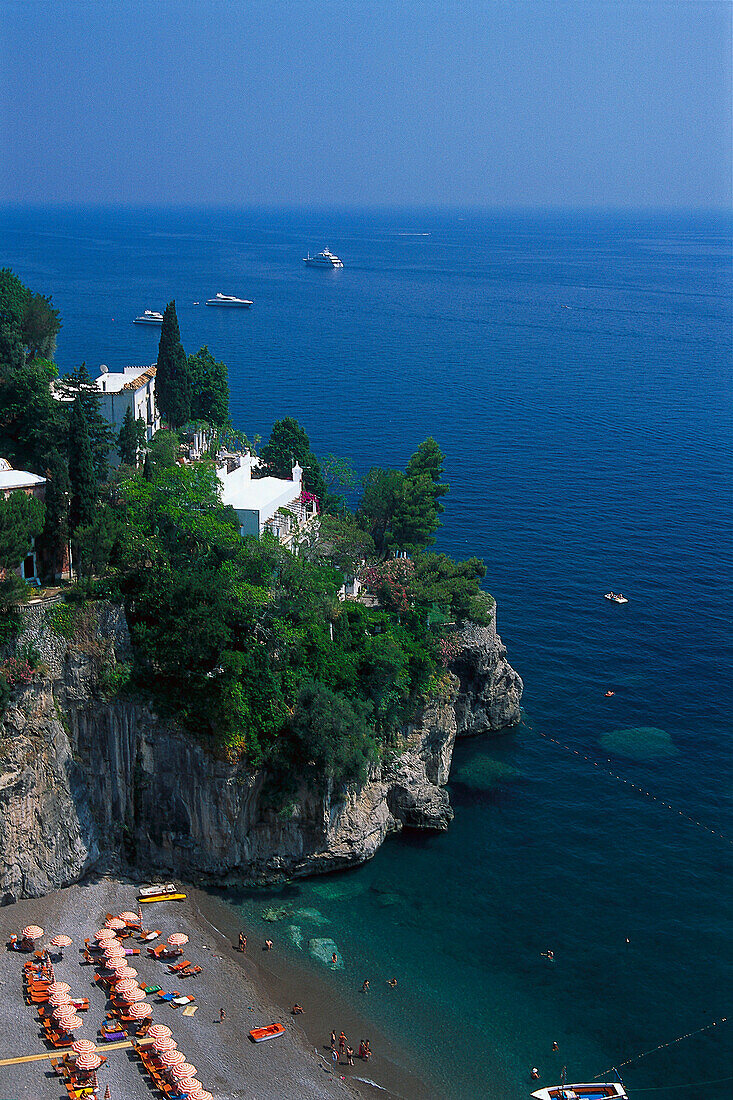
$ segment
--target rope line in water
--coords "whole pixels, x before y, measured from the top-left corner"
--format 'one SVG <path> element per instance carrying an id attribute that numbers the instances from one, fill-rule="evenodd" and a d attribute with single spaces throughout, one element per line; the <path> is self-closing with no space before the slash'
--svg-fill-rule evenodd
<path id="1" fill-rule="evenodd" d="M 638 1088 L 634 1087 L 634 1093 L 640 1092 L 657 1091 L 665 1091 L 682 1088 L 690 1088 L 715 1084 L 733 1081 L 733 1077 L 730 1076 L 725 1078 L 695 1082 L 691 1083 L 662 1086 Z"/>
<path id="2" fill-rule="evenodd" d="M 534 731 L 542 738 L 573 754 L 605 772 L 613 778 L 630 787 L 638 793 L 642 795 L 677 814 L 680 818 L 733 846 L 733 841 L 720 831 L 716 830 L 673 806 L 662 798 L 654 795 L 649 791 L 618 774 L 590 756 L 538 730 Z M 612 764 L 611 758 L 606 758 L 607 764 Z M 525 723 L 526 728 L 533 729 Z"/>
<path id="3" fill-rule="evenodd" d="M 698 1029 L 680 1036 L 670 1041 L 666 1042 L 632 1057 L 611 1067 L 594 1077 L 593 1080 L 597 1080 L 625 1066 L 627 1066 L 649 1055 L 672 1046 L 688 1038 L 693 1037 L 716 1027 L 720 1024 L 727 1022 L 728 1017 L 723 1017 Z"/>

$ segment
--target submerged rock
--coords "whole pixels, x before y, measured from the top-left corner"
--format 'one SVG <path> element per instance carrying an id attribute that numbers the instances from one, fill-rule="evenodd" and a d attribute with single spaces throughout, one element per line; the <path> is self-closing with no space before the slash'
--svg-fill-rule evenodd
<path id="1" fill-rule="evenodd" d="M 674 745 L 670 736 L 666 731 L 655 727 L 634 727 L 615 730 L 601 736 L 600 743 L 606 751 L 632 758 L 642 760 L 668 757 L 676 755 L 680 752 Z"/>
<path id="2" fill-rule="evenodd" d="M 509 764 L 491 757 L 477 757 L 463 763 L 452 771 L 451 782 L 458 782 L 465 786 L 478 790 L 490 790 L 508 781 L 521 777 L 521 771 Z"/>
<path id="3" fill-rule="evenodd" d="M 310 955 L 315 959 L 323 963 L 332 969 L 344 970 L 344 963 L 337 946 L 334 940 L 329 938 L 313 938 L 308 941 L 308 950 Z M 334 953 L 337 957 L 337 962 L 332 961 Z"/>
<path id="4" fill-rule="evenodd" d="M 328 919 L 318 910 L 314 908 L 302 908 L 294 911 L 293 916 L 312 924 L 319 925 L 328 923 Z"/>
<path id="5" fill-rule="evenodd" d="M 301 950 L 303 946 L 303 936 L 302 929 L 296 925 L 289 925 L 287 929 L 287 937 L 289 942 L 297 949 Z"/>

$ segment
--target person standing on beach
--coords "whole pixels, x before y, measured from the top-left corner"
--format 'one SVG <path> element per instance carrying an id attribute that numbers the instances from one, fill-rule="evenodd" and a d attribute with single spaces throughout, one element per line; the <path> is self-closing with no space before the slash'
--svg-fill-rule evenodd
<path id="1" fill-rule="evenodd" d="M 335 1030 L 332 1030 L 331 1037 L 331 1048 L 332 1052 L 335 1051 L 337 1044 L 337 1040 Z"/>
<path id="2" fill-rule="evenodd" d="M 226 1013 L 224 1009 L 222 1007 L 220 1010 L 220 1023 L 224 1021 L 226 1017 Z"/>
<path id="3" fill-rule="evenodd" d="M 335 1072 L 337 1067 L 339 1063 L 339 1058 L 337 1050 L 334 1048 L 331 1055 L 332 1061 L 333 1071 Z"/>
<path id="4" fill-rule="evenodd" d="M 247 942 L 246 937 L 243 931 L 240 931 L 238 941 L 238 949 L 241 953 L 246 951 L 246 944 Z"/>
<path id="5" fill-rule="evenodd" d="M 347 1064 L 354 1067 L 354 1050 L 349 1046 L 346 1047 Z"/>
<path id="6" fill-rule="evenodd" d="M 345 1034 L 342 1029 L 342 1032 L 340 1033 L 338 1047 L 339 1045 L 339 1054 L 342 1055 L 344 1054 L 346 1045 L 346 1038 Z"/>

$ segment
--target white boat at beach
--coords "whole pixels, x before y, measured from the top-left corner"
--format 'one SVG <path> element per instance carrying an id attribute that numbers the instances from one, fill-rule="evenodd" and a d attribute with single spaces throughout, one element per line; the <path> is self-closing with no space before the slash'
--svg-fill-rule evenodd
<path id="1" fill-rule="evenodd" d="M 628 1100 L 627 1094 L 622 1083 L 618 1082 L 596 1083 L 562 1084 L 539 1089 L 531 1094 L 535 1100 Z"/>
<path id="2" fill-rule="evenodd" d="M 604 598 L 612 602 L 620 604 L 625 604 L 629 602 L 627 598 L 620 593 L 609 592 L 605 594 Z"/>
<path id="3" fill-rule="evenodd" d="M 206 301 L 206 305 L 210 306 L 228 308 L 250 308 L 254 302 L 230 295 L 225 295 L 219 292 L 215 297 Z"/>
<path id="4" fill-rule="evenodd" d="M 178 888 L 175 883 L 155 883 L 139 888 L 138 893 L 139 898 L 162 895 L 174 894 L 178 892 Z"/>
<path id="5" fill-rule="evenodd" d="M 163 314 L 157 311 L 153 311 L 145 309 L 144 313 L 134 319 L 132 323 L 139 324 L 162 325 L 163 321 Z"/>
<path id="6" fill-rule="evenodd" d="M 343 268 L 344 265 L 340 258 L 331 253 L 327 248 L 313 257 L 309 254 L 302 260 L 307 266 L 325 268 Z"/>

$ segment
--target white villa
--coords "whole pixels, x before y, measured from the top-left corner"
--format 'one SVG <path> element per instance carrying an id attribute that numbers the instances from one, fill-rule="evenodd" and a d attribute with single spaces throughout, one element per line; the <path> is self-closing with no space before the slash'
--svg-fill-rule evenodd
<path id="1" fill-rule="evenodd" d="M 117 434 L 120 430 L 126 411 L 130 409 L 134 418 L 144 421 L 146 432 L 146 440 L 150 441 L 162 424 L 155 400 L 155 384 L 156 364 L 144 366 L 127 366 L 120 372 L 110 372 L 105 365 L 100 365 L 100 375 L 94 380 L 94 384 L 100 392 L 99 411 Z M 54 396 L 61 401 L 71 401 L 72 397 L 61 379 L 54 384 Z M 116 451 L 112 450 L 111 461 L 115 462 Z"/>
<path id="2" fill-rule="evenodd" d="M 218 457 L 217 474 L 222 487 L 222 503 L 234 508 L 239 519 L 241 535 L 261 536 L 267 528 L 289 549 L 295 549 L 306 529 L 317 516 L 317 504 L 302 489 L 302 468 L 296 463 L 292 470 L 292 481 L 273 477 L 252 478 L 252 470 L 259 465 L 259 460 L 248 453 L 243 454 L 221 453 Z"/>
<path id="3" fill-rule="evenodd" d="M 0 497 L 7 499 L 12 492 L 20 491 L 29 496 L 33 496 L 43 501 L 45 493 L 46 479 L 29 471 L 13 469 L 6 459 L 0 458 Z M 27 581 L 38 583 L 38 574 L 34 539 L 31 549 L 17 571 L 20 576 Z"/>

